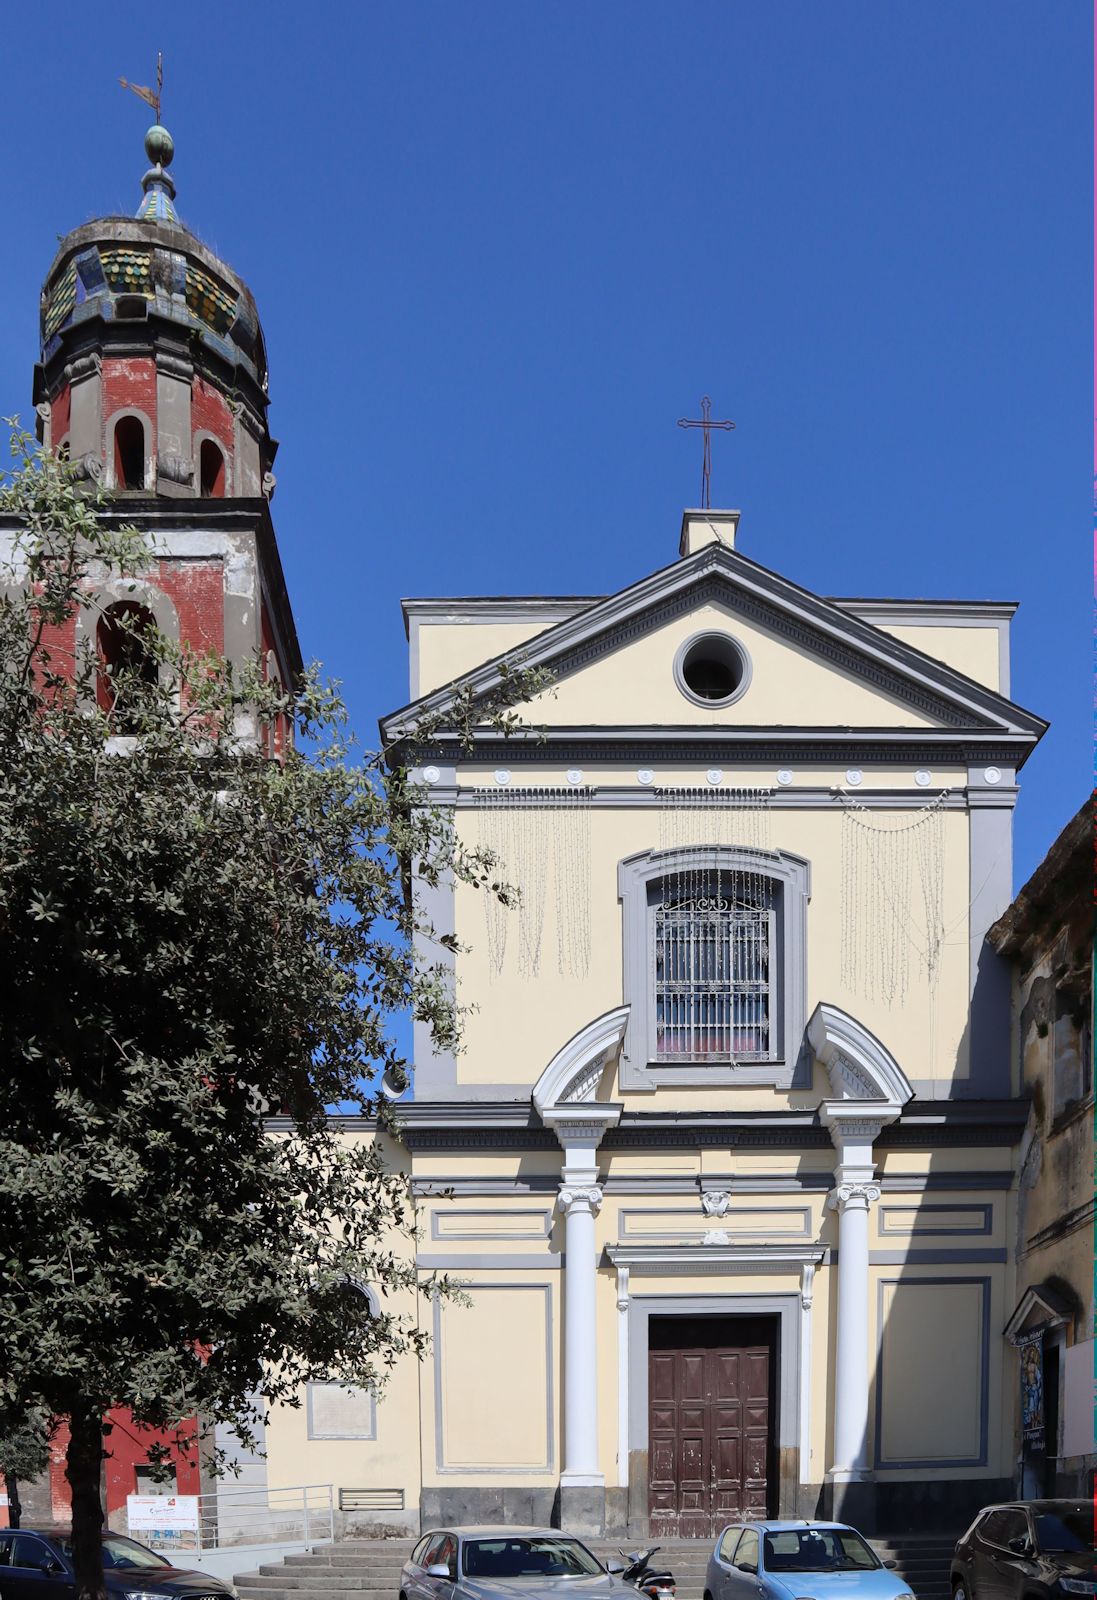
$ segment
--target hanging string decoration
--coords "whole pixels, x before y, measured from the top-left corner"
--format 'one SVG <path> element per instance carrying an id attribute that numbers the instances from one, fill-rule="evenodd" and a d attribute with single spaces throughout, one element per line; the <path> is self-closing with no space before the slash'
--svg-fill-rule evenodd
<path id="1" fill-rule="evenodd" d="M 556 814 L 553 821 L 554 890 L 558 972 L 563 977 L 585 978 L 589 972 L 591 953 L 591 789 L 583 785 L 553 791 Z"/>
<path id="2" fill-rule="evenodd" d="M 767 870 L 766 853 L 770 851 L 769 789 L 727 788 L 712 782 L 708 785 L 657 789 L 660 851 L 688 850 L 688 862 L 661 877 L 655 915 L 654 976 L 656 1007 L 656 1050 L 663 1061 L 765 1059 L 774 1051 L 772 969 L 774 922 L 774 886 Z M 728 851 L 735 850 L 734 866 L 729 861 Z"/>
<path id="3" fill-rule="evenodd" d="M 891 1005 L 904 1004 L 910 986 L 912 956 L 931 991 L 936 988 L 944 939 L 944 851 L 943 806 L 946 790 L 914 814 L 889 816 L 843 796 L 842 855 L 841 978 L 846 988 Z"/>
<path id="4" fill-rule="evenodd" d="M 498 979 L 505 969 L 509 944 L 512 964 L 523 979 L 539 976 L 550 879 L 556 931 L 557 964 L 560 975 L 583 979 L 589 970 L 591 948 L 590 925 L 591 874 L 590 859 L 590 813 L 593 790 L 586 786 L 509 786 L 475 790 L 475 805 L 479 815 L 478 843 L 492 852 L 499 864 L 497 876 L 520 891 L 517 908 L 505 907 L 488 886 L 483 892 L 486 942 L 491 976 Z"/>
<path id="5" fill-rule="evenodd" d="M 763 870 L 763 855 L 771 850 L 770 813 L 771 789 L 752 787 L 724 787 L 712 784 L 665 787 L 654 791 L 659 811 L 658 850 L 688 849 L 695 853 L 690 867 L 663 880 L 668 892 L 700 893 L 705 882 L 713 886 L 714 893 L 722 896 L 729 873 L 725 857 L 729 848 L 760 857 L 756 868 L 748 860 L 735 868 L 735 892 L 754 905 L 759 903 L 763 892 L 768 893 L 770 880 Z"/>

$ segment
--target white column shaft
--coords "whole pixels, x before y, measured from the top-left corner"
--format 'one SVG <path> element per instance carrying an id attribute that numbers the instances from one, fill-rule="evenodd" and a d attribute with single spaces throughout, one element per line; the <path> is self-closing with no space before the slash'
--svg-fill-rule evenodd
<path id="1" fill-rule="evenodd" d="M 564 1333 L 564 1482 L 601 1481 L 598 1463 L 597 1412 L 596 1274 L 595 1201 L 589 1191 L 563 1192 L 560 1199 L 565 1208 Z"/>
<path id="2" fill-rule="evenodd" d="M 619 1267 L 617 1273 L 618 1347 L 618 1484 L 627 1488 L 629 1477 L 629 1268 Z"/>
<path id="3" fill-rule="evenodd" d="M 834 1471 L 860 1473 L 866 1469 L 869 1385 L 868 1334 L 869 1253 L 868 1248 L 868 1194 L 856 1191 L 844 1199 L 839 1189 L 837 1345 L 835 1377 Z"/>

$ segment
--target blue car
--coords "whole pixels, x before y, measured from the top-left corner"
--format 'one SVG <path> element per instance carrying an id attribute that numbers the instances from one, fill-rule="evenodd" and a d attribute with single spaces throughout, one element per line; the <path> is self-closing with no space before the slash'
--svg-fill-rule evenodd
<path id="1" fill-rule="evenodd" d="M 704 1600 L 835 1600 L 915 1600 L 908 1587 L 889 1564 L 882 1563 L 861 1535 L 849 1526 L 836 1523 L 793 1521 L 753 1521 L 729 1525 L 720 1535 L 707 1566 Z"/>

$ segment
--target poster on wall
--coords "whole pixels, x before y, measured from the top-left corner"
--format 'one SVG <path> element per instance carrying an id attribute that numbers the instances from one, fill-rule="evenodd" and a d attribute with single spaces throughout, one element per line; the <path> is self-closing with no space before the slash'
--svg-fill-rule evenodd
<path id="1" fill-rule="evenodd" d="M 199 1496 L 159 1495 L 128 1495 L 127 1500 L 128 1532 L 147 1546 L 162 1551 L 199 1549 Z"/>
<path id="2" fill-rule="evenodd" d="M 1021 1336 L 1017 1343 L 1020 1366 L 1022 1435 L 1024 1442 L 1040 1448 L 1044 1446 L 1045 1427 L 1043 1373 L 1043 1329 Z"/>

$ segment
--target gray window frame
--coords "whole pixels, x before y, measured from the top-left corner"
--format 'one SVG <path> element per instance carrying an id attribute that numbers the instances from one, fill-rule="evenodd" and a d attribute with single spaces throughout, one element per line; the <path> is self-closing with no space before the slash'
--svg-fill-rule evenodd
<path id="1" fill-rule="evenodd" d="M 810 1065 L 802 1049 L 807 1018 L 807 907 L 811 895 L 809 861 L 783 851 L 756 851 L 727 846 L 642 851 L 618 863 L 618 893 L 622 908 L 623 997 L 630 1011 L 621 1053 L 620 1082 L 621 1090 L 652 1090 L 666 1086 L 764 1085 L 787 1089 L 810 1082 Z M 778 1036 L 770 1059 L 735 1062 L 699 1062 L 682 1066 L 655 1059 L 655 990 L 651 980 L 654 919 L 650 902 L 650 887 L 671 872 L 758 872 L 772 881 L 775 890 L 777 966 L 776 971 Z"/>

